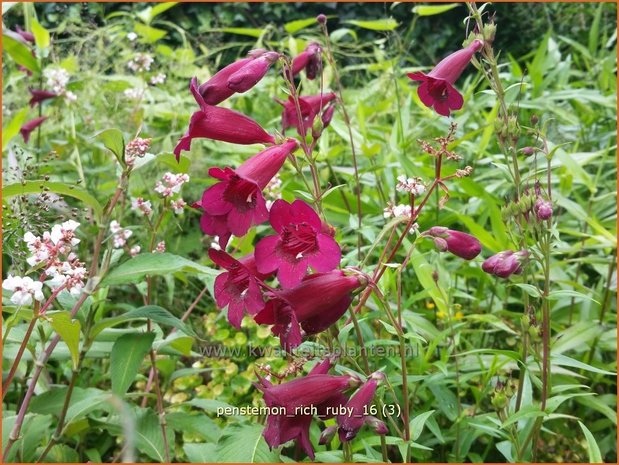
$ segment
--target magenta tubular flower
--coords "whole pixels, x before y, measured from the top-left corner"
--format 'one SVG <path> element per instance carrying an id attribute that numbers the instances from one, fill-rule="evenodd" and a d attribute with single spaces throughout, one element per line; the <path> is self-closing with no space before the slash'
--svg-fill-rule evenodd
<path id="1" fill-rule="evenodd" d="M 303 125 L 306 131 L 312 127 L 316 115 L 330 102 L 336 98 L 336 94 L 332 92 L 328 93 L 304 97 L 299 97 L 299 103 Z M 285 108 L 282 114 L 282 130 L 284 131 L 290 127 L 293 127 L 300 131 L 300 125 L 293 97 L 289 97 L 288 101 L 275 100 Z"/>
<path id="2" fill-rule="evenodd" d="M 341 441 L 344 442 L 352 440 L 367 420 L 366 409 L 372 402 L 375 392 L 380 380 L 384 379 L 384 375 L 380 372 L 376 372 L 368 379 L 350 399 L 345 406 L 349 409 L 346 414 L 338 416 L 337 421 L 339 428 L 338 432 Z"/>
<path id="3" fill-rule="evenodd" d="M 248 267 L 225 252 L 210 248 L 208 253 L 210 258 L 218 265 L 227 270 L 216 277 L 214 285 L 215 299 L 218 307 L 222 309 L 228 305 L 228 320 L 235 328 L 240 329 L 243 316 L 246 312 L 251 315 L 255 315 L 264 308 L 264 303 L 260 289 L 255 276 Z M 251 257 L 245 257 L 245 261 L 252 262 Z"/>
<path id="4" fill-rule="evenodd" d="M 57 97 L 57 95 L 55 92 L 43 90 L 33 89 L 28 89 L 32 96 L 29 102 L 31 108 L 43 101 Z"/>
<path id="5" fill-rule="evenodd" d="M 271 66 L 281 56 L 276 52 L 267 52 L 262 55 L 254 59 L 247 63 L 237 71 L 230 75 L 227 81 L 227 87 L 235 92 L 242 93 L 247 91 L 253 87 L 264 77 Z"/>
<path id="6" fill-rule="evenodd" d="M 476 257 L 481 251 L 481 245 L 478 239 L 471 235 L 457 231 L 451 230 L 444 227 L 434 226 L 423 234 L 433 237 L 435 244 L 440 251 L 447 251 L 463 259 L 470 260 Z"/>
<path id="7" fill-rule="evenodd" d="M 483 262 L 482 267 L 483 271 L 501 278 L 507 278 L 514 274 L 520 274 L 523 270 L 522 265 L 524 261 L 528 256 L 528 251 L 524 250 L 514 252 L 511 250 L 507 250 L 498 253 L 490 257 Z"/>
<path id="8" fill-rule="evenodd" d="M 334 376 L 326 374 L 331 363 L 327 360 L 318 364 L 307 376 L 279 385 L 273 385 L 262 377 L 256 387 L 264 393 L 265 404 L 269 407 L 281 407 L 285 410 L 285 414 L 268 416 L 265 429 L 263 435 L 269 447 L 273 448 L 292 440 L 298 441 L 301 447 L 312 460 L 315 458 L 309 435 L 309 431 L 313 415 L 301 414 L 296 409 L 300 407 L 316 407 L 321 418 L 327 418 L 319 412 L 326 410 L 326 406 L 333 405 L 341 405 L 347 401 L 343 392 L 356 384 L 356 380 L 348 376 Z"/>
<path id="9" fill-rule="evenodd" d="M 321 57 L 322 49 L 318 43 L 312 42 L 306 47 L 304 51 L 295 57 L 292 62 L 292 75 L 295 76 L 299 74 L 304 68 L 306 73 L 306 77 L 311 80 L 315 79 L 317 75 L 321 70 Z"/>
<path id="10" fill-rule="evenodd" d="M 270 147 L 260 152 L 247 160 L 235 170 L 228 168 L 211 168 L 208 174 L 220 181 L 204 191 L 201 202 L 201 206 L 204 212 L 201 219 L 201 227 L 206 234 L 219 236 L 219 244 L 224 249 L 232 233 L 238 237 L 245 235 L 252 225 L 259 224 L 267 220 L 269 214 L 262 191 L 283 165 L 286 159 L 298 146 L 298 141 L 290 139 L 282 144 Z"/>
<path id="11" fill-rule="evenodd" d="M 307 335 L 315 334 L 325 330 L 339 319 L 347 310 L 353 299 L 353 291 L 365 287 L 370 279 L 360 273 L 348 274 L 340 270 L 336 270 L 326 273 L 318 273 L 308 276 L 295 288 L 276 291 L 263 310 L 254 317 L 256 323 L 272 325 L 272 333 L 280 338 L 281 346 L 288 351 L 300 345 L 302 340 L 301 327 Z"/>
<path id="12" fill-rule="evenodd" d="M 248 57 L 238 60 L 223 68 L 214 75 L 207 81 L 201 85 L 197 89 L 204 103 L 210 105 L 216 105 L 233 95 L 236 91 L 228 87 L 228 79 L 234 74 L 242 69 L 243 67 L 264 54 L 266 50 L 258 49 L 249 52 Z"/>
<path id="13" fill-rule="evenodd" d="M 257 122 L 242 114 L 232 110 L 206 104 L 198 91 L 196 78 L 191 81 L 190 89 L 202 109 L 192 114 L 188 130 L 178 143 L 174 150 L 177 160 L 180 158 L 181 151 L 190 149 L 192 139 L 197 138 L 204 138 L 245 145 L 258 143 L 267 144 L 274 144 L 275 140 L 273 136 L 267 133 Z"/>
<path id="14" fill-rule="evenodd" d="M 28 143 L 30 136 L 31 132 L 43 123 L 48 117 L 38 117 L 27 122 L 21 126 L 20 131 L 25 143 Z"/>
<path id="15" fill-rule="evenodd" d="M 465 48 L 451 54 L 445 58 L 435 66 L 433 70 L 426 74 L 422 72 L 409 73 L 408 77 L 413 80 L 422 82 L 417 90 L 420 100 L 429 108 L 434 108 L 437 113 L 443 116 L 449 116 L 451 110 L 457 110 L 462 108 L 464 102 L 462 95 L 452 86 L 470 62 L 474 54 L 481 49 L 483 45 L 483 41 L 479 40 L 475 40 Z"/>
<path id="16" fill-rule="evenodd" d="M 273 203 L 269 215 L 269 219 L 273 229 L 279 234 L 263 238 L 256 246 L 255 253 L 258 270 L 263 273 L 269 273 L 277 270 L 277 277 L 283 288 L 291 288 L 299 284 L 310 266 L 318 272 L 325 272 L 335 269 L 339 264 L 341 256 L 341 251 L 339 246 L 332 236 L 324 232 L 321 219 L 309 205 L 301 200 L 296 200 L 291 204 L 279 199 Z"/>

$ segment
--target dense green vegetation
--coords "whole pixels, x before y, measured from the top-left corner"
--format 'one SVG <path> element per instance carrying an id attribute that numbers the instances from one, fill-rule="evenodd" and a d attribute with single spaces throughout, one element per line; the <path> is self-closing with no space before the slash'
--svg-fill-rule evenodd
<path id="1" fill-rule="evenodd" d="M 308 373 L 328 355 L 338 354 L 324 383 L 350 378 L 348 396 L 379 386 L 365 405 L 372 417 L 349 442 L 342 440 L 343 420 L 311 418 L 308 438 L 317 462 L 603 462 L 617 462 L 616 341 L 616 4 L 607 4 L 354 4 L 249 4 L 27 3 L 11 6 L 3 15 L 3 451 L 5 461 L 293 462 L 310 460 L 302 441 L 272 440 L 266 414 L 229 414 L 232 407 L 260 407 L 269 402 L 263 378 L 275 384 L 311 379 Z M 309 118 L 305 139 L 290 126 L 284 133 L 301 144 L 283 164 L 263 195 L 268 202 L 303 200 L 331 227 L 311 234 L 333 237 L 342 253 L 338 268 L 355 281 L 351 306 L 334 324 L 303 337 L 303 343 L 286 352 L 266 320 L 246 315 L 237 329 L 218 298 L 215 280 L 224 270 L 214 262 L 212 250 L 226 245 L 201 230 L 203 191 L 219 182 L 209 168 L 238 167 L 265 148 L 264 144 L 243 145 L 196 137 L 178 162 L 173 152 L 198 106 L 188 87 L 193 76 L 202 84 L 221 69 L 261 47 L 282 54 L 253 88 L 213 104 L 250 117 L 282 144 L 282 103 L 292 97 L 290 119 L 305 111 L 303 97 L 334 91 L 332 120 L 318 124 L 326 109 Z M 448 118 L 425 106 L 418 86 L 406 73 L 424 72 L 475 39 L 480 41 L 455 86 L 465 103 Z M 225 250 L 237 259 L 253 252 L 265 237 L 279 234 L 272 216 L 231 239 Z M 283 67 L 314 41 L 321 45 L 322 72 L 312 81 L 304 71 L 290 84 Z M 505 275 L 484 261 L 505 250 L 524 251 Z M 49 257 L 33 260 L 36 236 L 52 247 L 65 264 L 49 270 Z M 323 314 L 331 313 L 329 291 L 326 287 L 305 296 Z M 258 279 L 268 301 L 285 287 L 272 276 Z M 76 280 L 49 284 L 64 265 Z M 31 106 L 29 89 L 54 92 Z M 425 189 L 398 188 L 402 175 Z M 455 242 L 439 226 L 470 235 Z M 24 126 L 40 116 L 43 120 L 24 138 Z M 207 127 L 239 127 L 229 112 L 226 123 Z M 32 41 L 12 32 L 18 27 L 32 33 Z M 315 16 L 327 14 L 326 34 Z M 332 432 L 340 431 L 319 444 L 322 431 Z"/>

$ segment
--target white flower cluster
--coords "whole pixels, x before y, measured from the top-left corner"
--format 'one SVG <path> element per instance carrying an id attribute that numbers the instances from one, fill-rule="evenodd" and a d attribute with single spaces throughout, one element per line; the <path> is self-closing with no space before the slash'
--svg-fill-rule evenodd
<path id="1" fill-rule="evenodd" d="M 114 220 L 110 222 L 110 230 L 113 235 L 113 244 L 114 248 L 121 248 L 125 246 L 129 237 L 131 237 L 133 233 L 131 230 L 122 228 L 118 222 L 118 221 Z"/>
<path id="2" fill-rule="evenodd" d="M 43 271 L 41 279 L 52 278 L 44 283 L 53 289 L 57 289 L 62 286 L 74 296 L 78 297 L 83 288 L 85 279 L 87 275 L 87 271 L 83 264 L 72 250 L 80 241 L 75 235 L 75 230 L 79 227 L 79 223 L 73 220 L 69 220 L 60 224 L 54 225 L 50 231 L 46 231 L 39 237 L 30 232 L 26 232 L 23 239 L 31 255 L 26 260 L 31 267 L 40 266 Z M 38 301 L 43 300 L 42 287 L 43 281 L 34 281 L 29 277 L 9 276 L 3 283 L 3 288 L 15 293 L 11 298 L 12 302 L 18 305 L 30 305 L 33 298 Z"/>
<path id="3" fill-rule="evenodd" d="M 150 82 L 150 84 L 154 86 L 156 85 L 163 84 L 167 78 L 166 74 L 162 73 L 158 73 L 157 75 L 151 77 Z"/>
<path id="4" fill-rule="evenodd" d="M 164 197 L 170 197 L 174 194 L 179 193 L 181 188 L 184 183 L 188 182 L 190 178 L 187 174 L 182 173 L 178 174 L 168 172 L 163 175 L 162 180 L 157 182 L 154 190 L 160 194 Z"/>
<path id="5" fill-rule="evenodd" d="M 410 205 L 401 204 L 395 205 L 388 203 L 387 207 L 384 210 L 384 218 L 392 218 L 404 216 L 407 217 L 411 217 L 412 213 L 412 209 Z M 419 227 L 417 223 L 413 223 L 409 229 L 409 233 L 414 233 Z"/>
<path id="6" fill-rule="evenodd" d="M 422 194 L 426 191 L 426 187 L 421 178 L 407 178 L 404 174 L 397 177 L 398 181 L 396 186 L 396 190 L 400 192 L 407 192 L 413 194 L 417 196 Z"/>
<path id="7" fill-rule="evenodd" d="M 43 73 L 45 78 L 47 79 L 47 86 L 51 88 L 53 92 L 59 95 L 65 93 L 66 89 L 66 85 L 68 84 L 70 77 L 68 73 L 65 69 L 61 68 L 46 68 Z"/>
<path id="8" fill-rule="evenodd" d="M 182 214 L 184 210 L 184 207 L 187 205 L 185 201 L 181 198 L 179 198 L 179 199 L 171 201 L 171 206 L 173 209 L 175 214 Z"/>
<path id="9" fill-rule="evenodd" d="M 126 89 L 123 93 L 125 97 L 129 100 L 133 100 L 136 101 L 141 100 L 144 94 L 144 89 L 138 88 L 128 88 L 130 89 Z"/>
<path id="10" fill-rule="evenodd" d="M 153 253 L 164 253 L 166 249 L 166 246 L 165 241 L 160 241 L 157 245 Z"/>
<path id="11" fill-rule="evenodd" d="M 136 211 L 140 212 L 148 217 L 152 212 L 152 205 L 150 200 L 145 200 L 141 197 L 137 197 L 137 198 L 132 200 L 131 208 Z"/>
<path id="12" fill-rule="evenodd" d="M 135 32 L 131 31 L 133 32 L 129 32 L 126 37 L 127 37 L 128 40 L 132 42 L 136 40 L 138 37 L 138 36 Z"/>
<path id="13" fill-rule="evenodd" d="M 152 56 L 148 54 L 144 53 L 138 53 L 127 63 L 127 67 L 132 71 L 137 73 L 142 72 L 149 71 L 152 64 L 154 60 Z"/>
<path id="14" fill-rule="evenodd" d="M 19 306 L 26 306 L 31 304 L 34 299 L 40 302 L 44 299 L 42 288 L 43 283 L 39 281 L 34 281 L 29 277 L 25 277 L 13 276 L 9 274 L 7 278 L 3 282 L 2 287 L 7 290 L 14 293 L 9 300 Z"/>
<path id="15" fill-rule="evenodd" d="M 70 76 L 66 70 L 62 68 L 46 68 L 43 73 L 45 78 L 47 79 L 46 84 L 59 96 L 63 96 L 66 102 L 69 103 L 76 101 L 78 97 L 72 92 L 67 90 L 65 86 L 69 83 Z"/>

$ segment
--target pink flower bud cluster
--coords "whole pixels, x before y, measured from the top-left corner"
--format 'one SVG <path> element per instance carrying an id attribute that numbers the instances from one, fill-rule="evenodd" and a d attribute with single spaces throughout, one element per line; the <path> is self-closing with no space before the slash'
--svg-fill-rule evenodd
<path id="1" fill-rule="evenodd" d="M 147 151 L 150 147 L 152 139 L 148 138 L 136 138 L 127 143 L 125 150 L 125 163 L 130 167 L 134 165 L 136 158 L 142 158 L 146 155 Z"/>
<path id="2" fill-rule="evenodd" d="M 152 213 L 152 204 L 150 200 L 145 200 L 141 197 L 136 197 L 138 198 L 133 199 L 131 203 L 131 208 L 136 211 L 141 213 L 146 216 L 150 216 Z"/>
<path id="3" fill-rule="evenodd" d="M 154 190 L 158 193 L 163 197 L 170 197 L 174 195 L 179 193 L 183 184 L 189 182 L 190 176 L 184 173 L 176 174 L 168 172 L 163 175 L 162 180 L 157 182 L 155 186 Z"/>
<path id="4" fill-rule="evenodd" d="M 406 192 L 418 196 L 424 193 L 426 189 L 426 186 L 420 177 L 412 178 L 408 178 L 404 175 L 400 175 L 397 179 L 396 190 L 404 193 Z"/>
<path id="5" fill-rule="evenodd" d="M 127 240 L 131 237 L 133 233 L 131 230 L 122 228 L 118 221 L 114 220 L 110 222 L 110 232 L 112 233 L 113 243 L 114 248 L 122 248 L 127 244 Z"/>

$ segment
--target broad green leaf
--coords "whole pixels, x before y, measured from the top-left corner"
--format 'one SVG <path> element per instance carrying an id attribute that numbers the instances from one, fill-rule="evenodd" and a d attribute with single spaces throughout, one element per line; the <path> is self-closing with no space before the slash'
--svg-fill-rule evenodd
<path id="1" fill-rule="evenodd" d="M 115 128 L 112 128 L 101 131 L 94 136 L 103 143 L 105 147 L 111 151 L 116 157 L 120 164 L 124 164 L 124 158 L 125 146 L 124 137 L 121 131 Z"/>
<path id="2" fill-rule="evenodd" d="M 415 441 L 419 438 L 423 430 L 423 428 L 427 420 L 436 410 L 430 410 L 417 416 L 410 421 L 409 430 L 410 430 L 411 440 Z"/>
<path id="3" fill-rule="evenodd" d="M 2 130 L 2 150 L 4 151 L 8 145 L 8 144 L 15 136 L 19 134 L 19 131 L 22 125 L 26 122 L 29 110 L 30 108 L 26 107 L 17 112 L 8 124 Z"/>
<path id="4" fill-rule="evenodd" d="M 167 310 L 159 306 L 151 305 L 147 305 L 130 311 L 118 316 L 104 319 L 95 324 L 90 333 L 93 339 L 104 329 L 116 326 L 125 322 L 136 320 L 149 319 L 159 324 L 173 327 L 188 335 L 197 337 L 193 329 L 172 314 Z"/>
<path id="5" fill-rule="evenodd" d="M 50 321 L 51 325 L 65 343 L 70 351 L 74 369 L 77 369 L 79 357 L 79 344 L 81 324 L 78 320 L 72 320 L 69 312 L 63 311 L 64 312 L 51 313 L 46 315 L 46 318 Z"/>
<path id="6" fill-rule="evenodd" d="M 272 463 L 279 462 L 279 455 L 276 450 L 270 450 L 262 435 L 264 426 L 259 424 L 246 424 L 231 424 L 227 426 L 217 444 L 217 458 L 219 463 Z"/>
<path id="7" fill-rule="evenodd" d="M 94 213 L 98 219 L 102 218 L 103 208 L 96 199 L 88 192 L 81 188 L 58 182 L 40 181 L 34 181 L 27 181 L 24 183 L 18 183 L 6 185 L 2 189 L 2 198 L 5 200 L 11 197 L 21 195 L 42 193 L 45 190 L 59 195 L 72 197 L 82 201 L 89 207 L 93 209 Z"/>
<path id="8" fill-rule="evenodd" d="M 191 463 L 215 463 L 219 462 L 217 457 L 216 444 L 208 443 L 187 443 L 183 445 L 183 450 Z"/>
<path id="9" fill-rule="evenodd" d="M 561 290 L 556 290 L 550 292 L 547 298 L 550 300 L 556 300 L 569 297 L 580 300 L 584 299 L 585 300 L 589 300 L 599 304 L 599 302 L 588 295 L 574 290 L 568 289 Z"/>
<path id="10" fill-rule="evenodd" d="M 21 65 L 33 72 L 39 72 L 40 68 L 39 64 L 35 57 L 32 55 L 31 51 L 26 45 L 11 37 L 5 34 L 3 34 L 2 42 L 3 48 L 14 61 L 19 65 Z"/>
<path id="11" fill-rule="evenodd" d="M 39 49 L 44 49 L 49 47 L 50 43 L 50 35 L 48 31 L 33 17 L 31 24 L 33 34 L 35 38 L 35 43 Z"/>
<path id="12" fill-rule="evenodd" d="M 166 460 L 162 430 L 159 422 L 158 415 L 153 411 L 149 409 L 142 409 L 138 415 L 136 423 L 136 446 L 139 451 L 144 454 L 160 463 L 164 463 Z M 167 433 L 168 438 L 172 438 L 175 436 L 170 436 L 170 432 Z"/>
<path id="13" fill-rule="evenodd" d="M 307 27 L 316 23 L 316 17 L 306 19 L 302 19 L 289 22 L 284 25 L 285 30 L 289 33 L 292 34 Z"/>
<path id="14" fill-rule="evenodd" d="M 146 333 L 133 333 L 124 335 L 118 338 L 112 348 L 110 359 L 110 374 L 112 386 L 112 392 L 120 396 L 124 395 L 134 380 L 146 354 L 149 352 L 155 337 L 155 332 L 150 332 Z"/>
<path id="15" fill-rule="evenodd" d="M 397 21 L 392 18 L 384 19 L 370 21 L 350 20 L 344 22 L 362 28 L 377 31 L 389 31 L 393 30 L 397 28 L 399 24 Z"/>
<path id="16" fill-rule="evenodd" d="M 583 423 L 579 421 L 579 424 L 584 434 L 587 442 L 588 456 L 589 463 L 603 463 L 603 461 L 599 447 L 592 433 Z"/>
<path id="17" fill-rule="evenodd" d="M 167 31 L 157 28 L 152 27 L 141 23 L 136 23 L 134 27 L 134 31 L 143 38 L 145 42 L 153 44 L 167 35 Z"/>
<path id="18" fill-rule="evenodd" d="M 179 272 L 198 274 L 207 276 L 214 281 L 215 277 L 220 274 L 213 269 L 191 261 L 183 257 L 167 253 L 159 254 L 140 254 L 128 260 L 112 270 L 104 279 L 102 284 L 107 286 L 111 285 L 131 283 L 137 282 L 146 276 L 167 275 Z"/>
<path id="19" fill-rule="evenodd" d="M 166 421 L 170 428 L 176 431 L 193 434 L 209 442 L 216 442 L 221 434 L 221 430 L 214 420 L 202 413 L 192 414 L 183 411 L 179 411 L 166 414 Z"/>
<path id="20" fill-rule="evenodd" d="M 415 6 L 412 10 L 413 13 L 422 16 L 431 16 L 441 14 L 459 6 L 461 4 L 455 3 L 451 3 L 447 4 L 427 5 L 421 5 Z"/>

